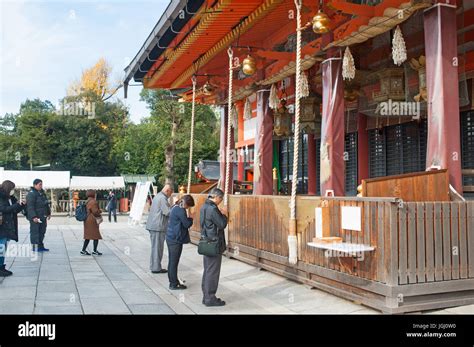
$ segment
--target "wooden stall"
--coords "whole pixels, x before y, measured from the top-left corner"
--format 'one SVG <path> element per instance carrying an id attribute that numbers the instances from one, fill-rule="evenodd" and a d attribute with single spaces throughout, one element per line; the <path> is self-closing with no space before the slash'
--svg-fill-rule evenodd
<path id="1" fill-rule="evenodd" d="M 474 202 L 404 202 L 395 198 L 327 198 L 303 196 L 298 196 L 298 263 L 292 266 L 288 261 L 288 240 L 289 196 L 230 196 L 230 220 L 228 230 L 228 252 L 229 256 L 289 278 L 388 313 L 401 313 L 449 307 L 474 303 Z M 343 237 L 343 243 L 367 246 L 351 253 L 339 252 L 335 249 L 321 249 L 310 246 L 315 235 L 315 208 L 324 204 L 329 205 L 331 220 L 330 235 Z M 341 229 L 341 206 L 361 207 L 361 232 Z M 199 234 L 199 215 L 192 228 L 193 241 L 197 241 Z M 205 200 L 206 195 L 194 195 L 197 210 Z M 371 247 L 372 251 L 360 251 Z"/>

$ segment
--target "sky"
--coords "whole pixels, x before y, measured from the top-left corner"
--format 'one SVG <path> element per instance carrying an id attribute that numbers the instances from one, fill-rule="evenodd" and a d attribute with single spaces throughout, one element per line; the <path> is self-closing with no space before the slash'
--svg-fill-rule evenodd
<path id="1" fill-rule="evenodd" d="M 83 70 L 92 66 L 102 56 L 113 66 L 112 77 L 113 81 L 120 81 L 124 75 L 124 69 L 137 53 L 168 5 L 170 0 L 0 0 L 0 118 L 7 113 L 17 113 L 21 103 L 28 99 L 50 100 L 55 106 L 65 96 L 67 87 L 72 81 L 79 79 Z M 123 88 L 114 96 L 121 99 L 129 107 L 131 120 L 136 123 L 149 115 L 149 111 L 139 97 L 142 87 L 129 87 L 127 100 L 123 98 Z"/>

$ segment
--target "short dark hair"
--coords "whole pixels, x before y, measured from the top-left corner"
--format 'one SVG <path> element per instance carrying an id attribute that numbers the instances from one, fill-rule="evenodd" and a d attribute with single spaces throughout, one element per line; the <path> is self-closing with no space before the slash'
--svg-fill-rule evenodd
<path id="1" fill-rule="evenodd" d="M 87 190 L 86 195 L 89 198 L 95 198 L 96 194 L 96 191 L 94 190 Z"/>
<path id="2" fill-rule="evenodd" d="M 38 178 L 33 181 L 33 186 L 36 186 L 38 184 L 44 182 L 40 179 Z"/>
<path id="3" fill-rule="evenodd" d="M 222 198 L 224 197 L 224 193 L 221 189 L 217 188 L 213 188 L 210 192 L 208 196 L 208 198 L 213 198 L 218 197 Z"/>
<path id="4" fill-rule="evenodd" d="M 191 207 L 195 206 L 195 203 L 193 197 L 190 195 L 184 195 L 181 199 L 186 205 L 187 207 Z"/>

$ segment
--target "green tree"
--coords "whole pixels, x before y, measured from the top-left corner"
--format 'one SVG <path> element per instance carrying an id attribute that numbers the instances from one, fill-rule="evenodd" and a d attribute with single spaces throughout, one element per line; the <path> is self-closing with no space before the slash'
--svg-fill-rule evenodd
<path id="1" fill-rule="evenodd" d="M 115 152 L 119 161 L 118 166 L 121 172 L 125 170 L 135 170 L 138 166 L 147 174 L 156 174 L 161 184 L 170 183 L 175 186 L 186 183 L 188 171 L 189 149 L 191 118 L 191 104 L 178 102 L 178 98 L 171 95 L 169 91 L 163 90 L 152 90 L 144 89 L 141 94 L 141 98 L 146 102 L 151 114 L 149 118 L 144 120 L 137 126 L 129 126 L 125 136 L 116 147 Z M 219 129 L 217 115 L 208 105 L 196 105 L 193 165 L 202 159 L 217 160 L 219 145 Z M 125 153 L 130 153 L 129 159 L 125 161 Z M 141 150 L 145 155 L 139 159 Z M 129 173 L 139 173 L 133 171 Z"/>

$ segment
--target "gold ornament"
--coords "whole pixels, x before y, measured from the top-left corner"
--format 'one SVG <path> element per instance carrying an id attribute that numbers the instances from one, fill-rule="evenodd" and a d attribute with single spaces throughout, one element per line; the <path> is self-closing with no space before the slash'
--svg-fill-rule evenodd
<path id="1" fill-rule="evenodd" d="M 254 58 L 249 55 L 243 60 L 242 66 L 242 70 L 244 74 L 248 76 L 253 75 L 256 71 L 256 62 Z"/>
<path id="2" fill-rule="evenodd" d="M 330 19 L 329 18 L 322 10 L 319 10 L 317 14 L 313 17 L 312 24 L 313 31 L 318 34 L 323 34 L 329 32 Z"/>

